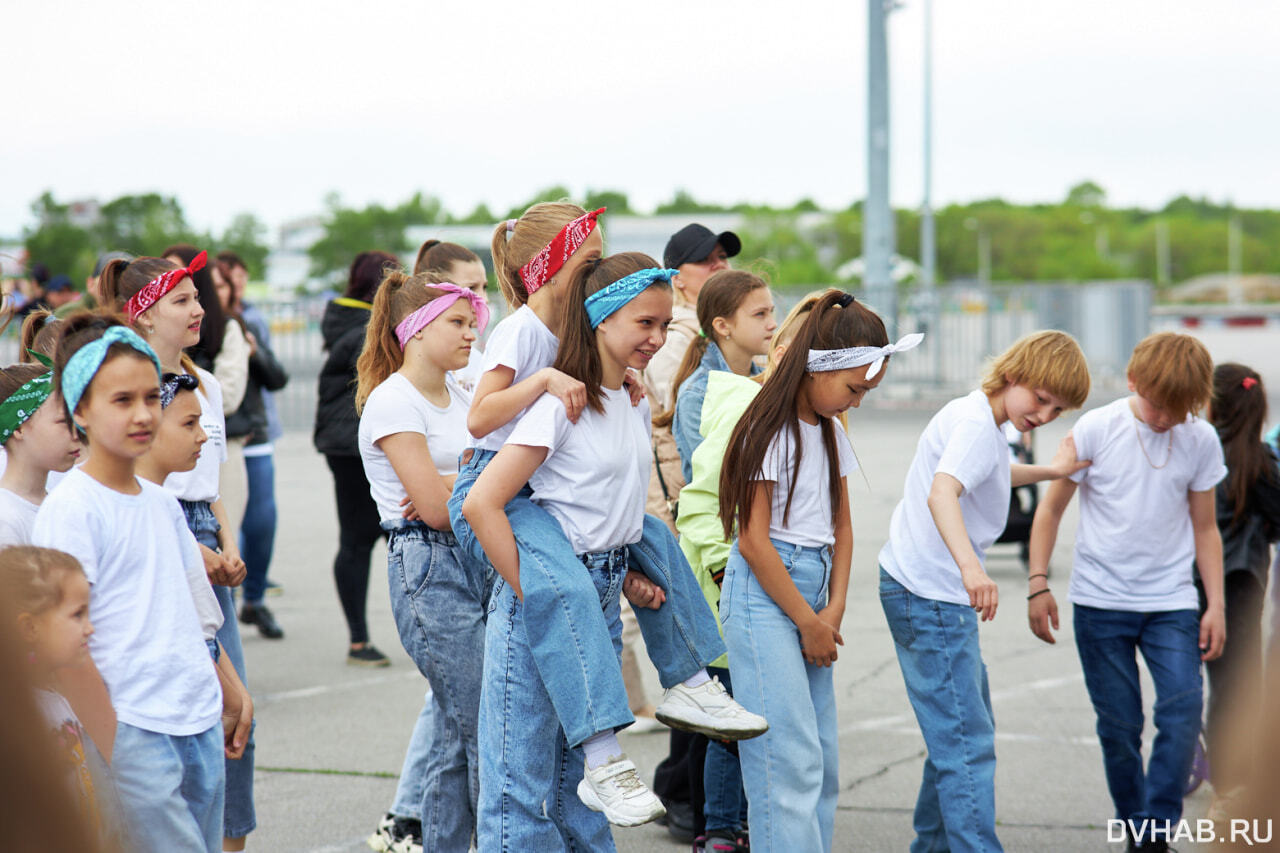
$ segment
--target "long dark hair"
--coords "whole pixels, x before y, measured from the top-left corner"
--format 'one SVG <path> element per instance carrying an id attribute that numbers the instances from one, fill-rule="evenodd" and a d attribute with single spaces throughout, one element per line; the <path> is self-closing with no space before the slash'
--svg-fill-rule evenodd
<path id="1" fill-rule="evenodd" d="M 800 425 L 796 409 L 796 400 L 805 376 L 809 350 L 888 345 L 888 338 L 883 321 L 872 311 L 842 291 L 831 289 L 822 295 L 786 350 L 775 371 L 745 411 L 731 435 L 720 478 L 720 515 L 726 540 L 732 538 L 735 519 L 745 522 L 749 517 L 754 486 L 770 443 L 785 429 L 795 452 L 782 521 L 787 522 L 801 461 Z M 834 426 L 830 418 L 819 417 L 828 464 L 829 485 L 833 519 L 838 512 L 840 499 L 839 459 Z"/>
<path id="2" fill-rule="evenodd" d="M 392 254 L 382 251 L 368 251 L 359 253 L 353 261 L 349 271 L 348 283 L 344 296 L 372 304 L 375 293 L 388 270 L 400 268 L 399 260 Z"/>
<path id="3" fill-rule="evenodd" d="M 1233 511 L 1232 525 L 1241 521 L 1247 509 L 1250 492 L 1258 481 L 1273 481 L 1277 476 L 1275 463 L 1261 438 L 1262 427 L 1266 420 L 1268 409 L 1265 387 L 1259 374 L 1247 366 L 1236 363 L 1221 363 L 1214 368 L 1210 418 L 1217 431 L 1223 448 L 1228 470 L 1226 489 Z"/>
<path id="4" fill-rule="evenodd" d="M 584 303 L 587 297 L 629 274 L 659 266 L 653 258 L 638 252 L 625 252 L 580 265 L 567 284 L 563 303 L 566 307 L 559 332 L 560 346 L 554 367 L 585 384 L 588 405 L 599 413 L 604 411 L 601 391 L 602 365 L 596 343 L 596 332 L 591 326 Z M 669 286 L 661 281 L 652 286 Z"/>
<path id="5" fill-rule="evenodd" d="M 200 337 L 197 343 L 189 349 L 193 356 L 200 356 L 210 368 L 220 353 L 226 330 L 227 316 L 222 307 L 212 276 L 212 264 L 208 263 L 190 276 L 197 292 L 197 297 L 205 313 L 201 321 Z M 191 244 L 176 244 L 164 249 L 163 257 L 176 256 L 188 267 L 201 250 Z"/>

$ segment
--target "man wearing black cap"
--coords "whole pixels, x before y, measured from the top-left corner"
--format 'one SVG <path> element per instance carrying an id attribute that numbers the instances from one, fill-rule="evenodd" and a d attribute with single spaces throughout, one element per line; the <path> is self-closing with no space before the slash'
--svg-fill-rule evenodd
<path id="1" fill-rule="evenodd" d="M 44 303 L 50 310 L 55 311 L 60 308 L 76 301 L 79 295 L 74 289 L 70 276 L 60 274 L 52 277 L 45 285 Z"/>

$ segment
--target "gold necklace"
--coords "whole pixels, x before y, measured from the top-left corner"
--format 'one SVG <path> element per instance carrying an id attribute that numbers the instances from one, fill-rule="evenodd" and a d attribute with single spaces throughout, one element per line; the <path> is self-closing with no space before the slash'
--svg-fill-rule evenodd
<path id="1" fill-rule="evenodd" d="M 1152 460 L 1145 448 L 1140 431 L 1138 427 L 1139 418 L 1135 415 L 1133 420 L 1134 424 L 1135 432 L 1140 448 L 1150 467 L 1157 470 L 1164 468 L 1171 461 L 1172 449 L 1172 440 L 1173 436 L 1171 427 L 1169 433 L 1168 447 L 1166 459 L 1162 464 L 1156 465 Z"/>

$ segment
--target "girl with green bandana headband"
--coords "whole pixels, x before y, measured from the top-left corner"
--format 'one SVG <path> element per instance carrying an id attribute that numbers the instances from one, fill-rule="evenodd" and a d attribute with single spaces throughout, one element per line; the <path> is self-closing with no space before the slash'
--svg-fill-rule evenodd
<path id="1" fill-rule="evenodd" d="M 42 364 L 18 364 L 0 370 L 0 444 L 4 447 L 5 464 L 0 481 L 0 546 L 29 544 L 36 513 L 46 494 L 47 479 L 51 471 L 66 472 L 73 466 L 79 453 L 79 445 L 70 429 L 64 407 L 53 393 L 51 370 Z"/>
<path id="2" fill-rule="evenodd" d="M 113 743 L 98 746 L 113 753 L 112 766 L 124 810 L 131 851 L 221 851 L 225 772 L 224 753 L 244 748 L 223 730 L 224 699 L 187 578 L 203 570 L 203 560 L 177 501 L 161 487 L 136 477 L 135 462 L 151 447 L 161 416 L 160 364 L 153 350 L 138 335 L 113 317 L 84 312 L 68 318 L 58 342 L 54 364 L 54 389 L 89 448 L 89 460 L 69 473 L 43 503 L 34 523 L 32 544 L 66 552 L 79 560 L 90 586 L 90 610 L 96 631 L 89 641 L 90 655 L 108 688 L 117 719 Z"/>

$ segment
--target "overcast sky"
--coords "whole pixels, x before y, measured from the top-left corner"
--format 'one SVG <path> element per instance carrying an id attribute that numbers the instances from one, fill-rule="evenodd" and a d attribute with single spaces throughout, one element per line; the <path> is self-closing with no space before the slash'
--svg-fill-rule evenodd
<path id="1" fill-rule="evenodd" d="M 461 3 L 301 0 L 191 4 L 150 0 L 115 4 L 46 0 L 6 4 L 1 12 L 4 134 L 0 143 L 0 235 L 17 236 L 30 221 L 29 202 L 47 188 L 61 199 L 156 191 L 178 195 L 193 225 L 220 230 L 237 211 L 251 210 L 271 224 L 319 212 L 330 190 L 351 204 L 397 203 L 420 189 L 460 213 L 483 201 L 498 211 L 549 185 L 623 189 L 640 207 L 651 207 L 681 187 L 707 200 L 788 203 L 808 195 L 824 206 L 844 207 L 865 192 L 866 7 L 864 2 L 685 0 L 579 4 L 483 0 Z M 1083 178 L 1100 182 L 1113 203 L 1158 206 L 1181 192 L 1251 206 L 1280 207 L 1279 3 L 1258 0 L 935 0 L 935 204 L 997 196 L 1019 201 L 1056 201 Z M 923 0 L 908 0 L 889 18 L 894 205 L 917 206 L 921 198 Z"/>

